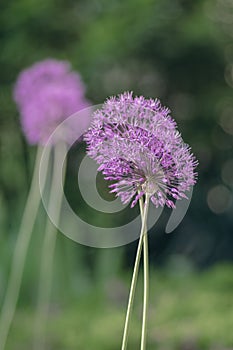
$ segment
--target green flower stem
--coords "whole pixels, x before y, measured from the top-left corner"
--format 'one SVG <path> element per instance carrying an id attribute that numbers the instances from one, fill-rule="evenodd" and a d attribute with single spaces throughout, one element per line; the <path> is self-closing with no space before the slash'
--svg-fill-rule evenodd
<path id="1" fill-rule="evenodd" d="M 146 196 L 146 200 L 144 206 L 142 198 L 140 200 L 140 207 L 141 211 L 142 223 L 141 231 L 136 256 L 134 268 L 131 285 L 130 289 L 128 305 L 126 315 L 124 330 L 122 344 L 121 350 L 126 350 L 127 346 L 129 330 L 129 324 L 132 312 L 133 302 L 135 293 L 138 274 L 142 248 L 144 239 L 144 233 L 146 229 L 146 224 L 147 220 L 149 203 L 149 200 Z"/>
<path id="2" fill-rule="evenodd" d="M 142 323 L 141 344 L 141 350 L 145 350 L 146 348 L 147 325 L 148 315 L 149 295 L 149 264 L 148 243 L 148 236 L 146 227 L 145 226 L 145 231 L 143 237 L 143 256 L 144 276 L 144 283 L 143 304 L 143 318 Z M 147 194 L 146 197 L 146 201 L 149 201 L 149 198 Z"/>
<path id="3" fill-rule="evenodd" d="M 52 284 L 53 270 L 53 261 L 56 243 L 56 237 L 57 229 L 51 222 L 48 216 L 45 230 L 45 234 L 42 249 L 40 272 L 39 282 L 38 301 L 35 319 L 35 328 L 34 349 L 41 350 L 45 349 L 45 334 L 46 324 L 49 308 L 49 302 Z M 58 174 L 61 174 L 60 168 L 61 164 L 61 160 L 63 160 L 67 152 L 67 147 L 65 143 L 59 142 L 54 148 L 54 159 L 53 170 L 49 203 L 49 212 L 53 212 L 53 217 L 57 222 L 60 216 L 62 197 L 62 192 L 58 190 L 60 188 L 59 184 L 64 181 L 65 173 L 62 180 Z M 67 164 L 63 164 L 65 170 Z"/>
<path id="4" fill-rule="evenodd" d="M 4 350 L 12 321 L 14 317 L 16 307 L 19 295 L 23 273 L 28 247 L 40 202 L 39 179 L 39 168 L 43 147 L 38 147 L 30 190 L 28 196 L 18 234 L 14 252 L 10 274 L 5 296 L 1 312 L 0 321 L 0 349 Z M 43 170 L 47 173 L 47 168 Z"/>

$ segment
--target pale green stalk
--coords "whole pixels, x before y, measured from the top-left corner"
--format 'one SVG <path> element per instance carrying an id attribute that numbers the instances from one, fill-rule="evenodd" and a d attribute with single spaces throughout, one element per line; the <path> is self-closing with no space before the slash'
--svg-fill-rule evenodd
<path id="1" fill-rule="evenodd" d="M 142 323 L 141 344 L 141 350 L 146 350 L 146 345 L 147 327 L 148 315 L 149 295 L 149 267 L 148 240 L 148 236 L 146 227 L 145 226 L 145 231 L 143 235 L 143 257 L 144 277 L 144 282 L 143 303 L 143 316 Z M 146 204 L 149 200 L 149 196 L 150 195 L 146 194 Z"/>
<path id="2" fill-rule="evenodd" d="M 132 312 L 133 302 L 135 293 L 138 274 L 141 254 L 144 238 L 144 233 L 146 229 L 146 225 L 148 213 L 149 201 L 146 196 L 146 200 L 143 208 L 143 201 L 141 197 L 140 201 L 140 205 L 142 221 L 141 231 L 136 256 L 134 268 L 131 285 L 130 290 L 128 303 L 125 322 L 123 337 L 121 350 L 126 350 L 127 346 L 129 330 L 129 325 Z"/>
<path id="3" fill-rule="evenodd" d="M 43 148 L 39 146 L 37 152 L 33 175 L 30 189 L 24 211 L 15 247 L 12 264 L 4 301 L 3 302 L 0 319 L 0 350 L 4 350 L 11 324 L 13 320 L 18 299 L 26 257 L 31 236 L 40 202 L 39 179 L 39 166 Z M 47 173 L 47 168 L 43 170 Z M 46 162 L 46 168 L 48 165 Z"/>
<path id="4" fill-rule="evenodd" d="M 49 302 L 51 290 L 53 273 L 53 261 L 56 243 L 57 228 L 52 224 L 48 216 L 45 230 L 45 234 L 42 249 L 39 284 L 38 299 L 35 322 L 35 330 L 34 349 L 41 350 L 45 349 L 45 335 L 46 323 L 49 310 Z M 62 180 L 58 175 L 62 173 L 60 168 L 61 166 L 61 161 L 64 159 L 67 152 L 67 147 L 65 143 L 59 142 L 54 148 L 54 159 L 52 179 L 48 211 L 53 213 L 53 218 L 57 223 L 59 220 L 63 193 L 59 190 L 61 181 L 63 182 L 65 175 Z M 64 169 L 66 169 L 66 164 L 63 163 Z"/>

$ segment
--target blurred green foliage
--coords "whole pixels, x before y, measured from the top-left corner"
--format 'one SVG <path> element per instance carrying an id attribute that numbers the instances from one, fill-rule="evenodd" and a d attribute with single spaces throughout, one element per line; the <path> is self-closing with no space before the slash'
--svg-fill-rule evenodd
<path id="1" fill-rule="evenodd" d="M 223 265 L 198 275 L 196 273 L 180 274 L 180 270 L 174 270 L 152 271 L 151 278 L 150 309 L 148 335 L 148 349 L 206 350 L 215 349 L 223 350 L 232 349 L 233 343 L 232 329 L 233 325 L 232 302 L 232 280 L 233 268 L 229 265 Z M 78 299 L 74 300 L 70 307 L 55 302 L 51 307 L 49 318 L 47 348 L 51 350 L 76 349 L 116 350 L 120 348 L 123 328 L 127 293 L 129 283 L 121 279 L 107 280 L 104 294 L 97 289 Z M 33 316 L 31 308 L 27 308 L 18 313 L 12 328 L 8 349 L 27 349 L 31 348 L 32 327 L 31 320 Z M 141 281 L 137 293 L 129 341 L 129 350 L 138 349 L 140 341 L 141 293 Z"/>
<path id="2" fill-rule="evenodd" d="M 127 90 L 150 97 L 159 97 L 163 103 L 171 108 L 173 115 L 177 120 L 185 141 L 190 143 L 199 161 L 199 180 L 194 192 L 192 204 L 184 221 L 176 231 L 175 237 L 163 235 L 164 227 L 168 214 L 158 224 L 156 233 L 151 244 L 158 248 L 159 261 L 164 261 L 170 253 L 182 253 L 201 266 L 211 264 L 216 261 L 232 259 L 232 172 L 232 113 L 233 109 L 232 88 L 233 84 L 231 66 L 233 61 L 232 28 L 232 7 L 229 1 L 215 1 L 128 0 L 123 3 L 115 0 L 89 1 L 42 0 L 39 5 L 34 0 L 10 1 L 0 3 L 0 30 L 1 44 L 0 63 L 1 85 L 0 94 L 1 156 L 0 160 L 1 168 L 1 223 L 4 240 L 15 232 L 30 181 L 30 176 L 33 165 L 34 149 L 27 146 L 20 129 L 18 113 L 12 99 L 12 89 L 17 76 L 22 69 L 39 60 L 49 57 L 69 60 L 82 75 L 87 87 L 87 96 L 94 103 L 101 103 L 107 96 Z M 217 195 L 213 192 L 219 184 Z M 16 220 L 11 220 L 13 212 Z"/>
<path id="3" fill-rule="evenodd" d="M 182 256 L 186 263 L 177 266 L 196 267 L 206 267 L 220 261 L 232 261 L 233 227 L 232 209 L 233 163 L 232 121 L 233 111 L 233 41 L 233 10 L 231 0 L 122 0 L 40 0 L 9 0 L 0 2 L 0 75 L 1 79 L 0 96 L 0 300 L 4 294 L 17 232 L 29 186 L 35 157 L 35 148 L 27 145 L 21 131 L 18 113 L 12 99 L 13 85 L 20 71 L 35 62 L 48 57 L 69 60 L 81 74 L 87 86 L 87 97 L 95 104 L 103 102 L 107 96 L 130 90 L 148 97 L 159 97 L 163 104 L 170 107 L 184 138 L 191 146 L 199 161 L 199 180 L 195 188 L 190 208 L 182 223 L 172 235 L 164 235 L 164 229 L 170 213 L 166 210 L 150 235 L 150 258 L 152 264 L 165 266 L 172 256 Z M 109 251 L 83 247 L 59 235 L 55 260 L 54 285 L 53 298 L 65 302 L 74 297 L 87 295 L 87 302 L 82 299 L 70 308 L 56 311 L 56 330 L 51 321 L 51 348 L 70 349 L 76 348 L 76 342 L 82 342 L 82 349 L 113 349 L 119 346 L 123 323 L 123 311 L 116 306 L 95 299 L 90 292 L 131 265 L 134 258 L 136 243 Z M 184 281 L 179 279 L 156 277 L 153 283 L 153 294 L 156 315 L 152 314 L 150 335 L 151 349 L 161 340 L 161 349 L 178 348 L 183 340 L 194 340 L 202 349 L 209 349 L 213 343 L 229 346 L 232 326 L 232 317 L 226 322 L 229 296 L 232 286 L 229 281 L 232 270 L 223 268 L 216 272 L 203 274 L 200 279 L 193 275 Z M 20 299 L 20 305 L 34 304 L 37 291 L 38 264 L 43 233 L 41 229 L 45 219 L 45 211 L 41 208 L 31 244 Z M 17 339 L 27 339 L 30 326 L 31 308 L 28 313 L 18 313 L 8 349 L 20 348 Z M 67 195 L 72 201 L 76 194 L 72 187 L 72 178 L 76 176 L 73 165 L 79 157 L 73 151 L 68 169 Z M 82 335 L 83 339 L 76 336 L 76 327 L 79 323 L 86 326 L 87 333 Z M 130 338 L 138 340 L 137 323 Z M 93 339 L 100 345 L 85 344 Z M 173 261 L 170 265 L 171 272 L 174 266 Z M 89 327 L 93 338 L 88 334 Z M 188 294 L 185 293 L 188 282 Z"/>

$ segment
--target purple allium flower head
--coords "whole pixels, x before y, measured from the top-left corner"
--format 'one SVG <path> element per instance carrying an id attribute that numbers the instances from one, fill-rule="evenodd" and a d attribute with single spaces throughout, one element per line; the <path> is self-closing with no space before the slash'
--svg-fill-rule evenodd
<path id="1" fill-rule="evenodd" d="M 115 181 L 109 186 L 112 192 L 119 196 L 124 204 L 132 201 L 131 208 L 135 205 L 140 197 L 147 193 L 156 207 L 162 206 L 175 207 L 174 201 L 186 197 L 185 192 L 189 190 L 191 186 L 195 184 L 197 174 L 194 170 L 198 163 L 190 150 L 189 146 L 184 143 L 176 127 L 176 122 L 170 117 L 168 108 L 162 107 L 159 99 L 146 99 L 142 96 L 134 98 L 132 93 L 127 92 L 116 97 L 111 97 L 104 103 L 103 107 L 94 113 L 92 123 L 85 136 L 88 155 L 100 164 L 98 170 L 103 172 L 105 179 Z"/>
<path id="2" fill-rule="evenodd" d="M 70 115 L 79 110 L 83 109 L 89 105 L 88 101 L 84 98 L 85 87 L 78 73 L 72 71 L 69 63 L 65 61 L 60 61 L 52 59 L 48 59 L 37 63 L 26 69 L 20 73 L 14 88 L 14 99 L 18 106 L 21 116 L 21 122 L 23 130 L 27 139 L 30 144 L 44 144 L 56 127 Z"/>

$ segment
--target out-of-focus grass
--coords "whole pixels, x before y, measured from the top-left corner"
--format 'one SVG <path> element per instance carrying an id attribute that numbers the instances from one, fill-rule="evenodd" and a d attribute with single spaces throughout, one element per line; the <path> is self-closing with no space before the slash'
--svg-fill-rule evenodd
<path id="1" fill-rule="evenodd" d="M 233 349 L 233 266 L 220 265 L 202 273 L 173 273 L 166 271 L 151 271 L 150 306 L 148 337 L 148 350 L 158 349 L 163 350 L 175 349 L 190 350 L 204 349 L 223 350 Z M 123 280 L 109 281 L 103 291 L 93 289 L 91 293 L 66 305 L 52 305 L 48 325 L 47 349 L 52 350 L 120 350 L 130 276 Z M 32 328 L 34 311 L 30 308 L 18 310 L 8 341 L 7 350 L 32 349 Z M 140 279 L 136 296 L 134 312 L 130 331 L 129 344 L 129 350 L 139 349 L 142 287 Z"/>

